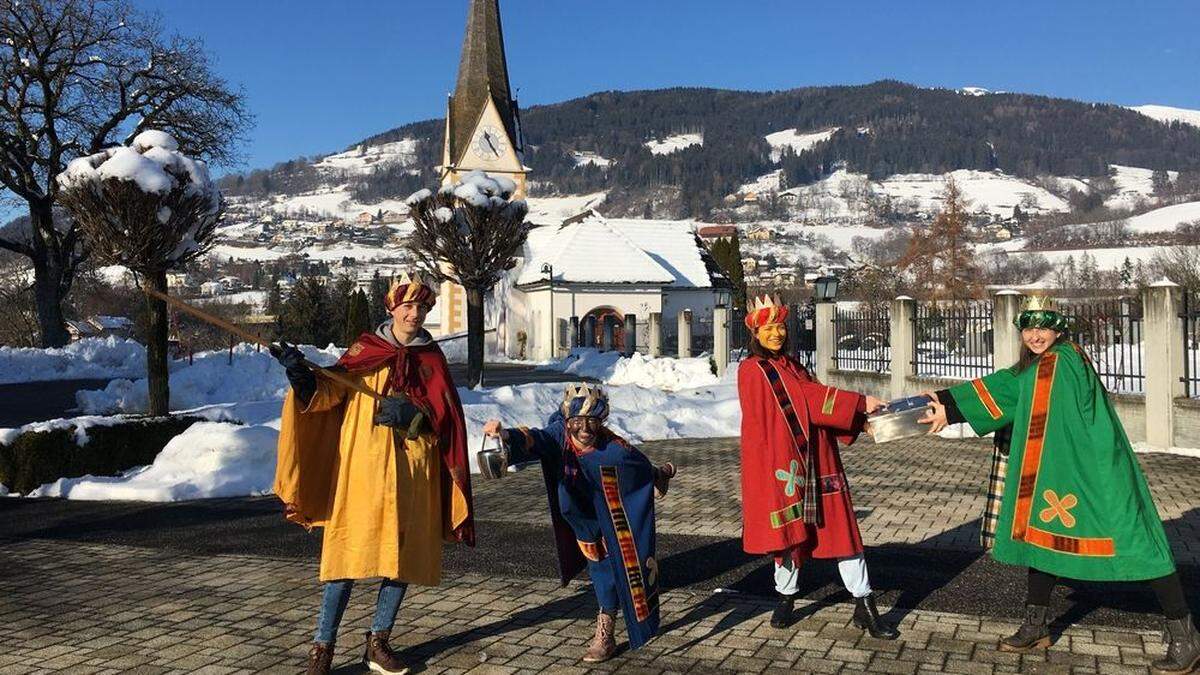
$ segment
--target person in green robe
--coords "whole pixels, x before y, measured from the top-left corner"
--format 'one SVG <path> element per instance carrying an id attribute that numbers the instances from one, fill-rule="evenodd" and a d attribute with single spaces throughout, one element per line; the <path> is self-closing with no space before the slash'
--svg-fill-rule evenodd
<path id="1" fill-rule="evenodd" d="M 1016 365 L 929 395 L 935 399 L 931 411 L 923 420 L 935 434 L 950 423 L 966 422 L 981 436 L 1012 426 L 1012 435 L 992 553 L 997 561 L 1029 568 L 1025 622 L 1015 634 L 1000 641 L 1001 651 L 1025 652 L 1050 646 L 1047 613 L 1051 592 L 1059 578 L 1093 581 L 1148 581 L 1165 613 L 1168 654 L 1152 665 L 1157 673 L 1188 673 L 1200 663 L 1200 643 L 1158 512 L 1124 429 L 1095 370 L 1082 350 L 1066 338 L 1067 320 L 1048 298 L 1030 297 L 1016 319 L 1022 338 L 1022 355 Z"/>

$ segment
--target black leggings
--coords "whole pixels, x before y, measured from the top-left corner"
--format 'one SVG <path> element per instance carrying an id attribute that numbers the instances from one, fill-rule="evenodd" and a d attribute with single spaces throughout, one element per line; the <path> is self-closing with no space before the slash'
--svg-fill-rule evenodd
<path id="1" fill-rule="evenodd" d="M 1170 620 L 1182 619 L 1190 614 L 1184 595 L 1181 582 L 1176 571 L 1170 574 L 1147 582 L 1153 591 L 1163 611 L 1164 616 Z M 1050 601 L 1052 591 L 1058 580 L 1056 576 L 1029 567 L 1026 603 L 1031 605 L 1048 606 Z"/>

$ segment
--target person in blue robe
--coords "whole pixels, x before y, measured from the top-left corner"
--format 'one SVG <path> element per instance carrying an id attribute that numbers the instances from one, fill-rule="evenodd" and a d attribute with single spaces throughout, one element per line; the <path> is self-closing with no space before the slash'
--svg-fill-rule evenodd
<path id="1" fill-rule="evenodd" d="M 637 649 L 653 637 L 659 629 L 659 573 L 655 547 L 655 495 L 663 496 L 676 469 L 669 463 L 656 467 L 643 453 L 604 425 L 610 408 L 606 393 L 592 384 L 568 385 L 562 404 L 542 428 L 503 429 L 499 420 L 489 420 L 482 429 L 486 435 L 500 437 L 507 446 L 508 464 L 540 462 L 548 494 L 562 584 L 566 584 L 586 566 L 599 604 L 595 636 L 582 659 L 592 664 L 610 659 L 616 651 L 614 627 L 618 608 L 623 612 L 631 649 Z"/>

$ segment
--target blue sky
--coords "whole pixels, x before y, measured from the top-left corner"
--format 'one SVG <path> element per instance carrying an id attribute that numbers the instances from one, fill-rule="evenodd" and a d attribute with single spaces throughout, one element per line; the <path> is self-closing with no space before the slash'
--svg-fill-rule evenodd
<path id="1" fill-rule="evenodd" d="M 564 100 L 607 89 L 631 90 L 685 85 L 764 90 L 823 84 L 856 84 L 890 77 L 925 86 L 976 86 L 1130 105 L 1153 103 L 1200 109 L 1200 4 L 1191 0 L 1130 2 L 1113 0 L 1028 2 L 902 0 L 842 2 L 763 0 L 501 0 L 511 77 L 523 107 Z M 257 123 L 244 150 L 246 168 L 263 167 L 292 157 L 339 151 L 359 139 L 405 123 L 440 116 L 455 75 L 468 0 L 200 0 L 134 0 L 139 7 L 160 12 L 169 28 L 203 38 L 222 76 L 244 87 Z"/>

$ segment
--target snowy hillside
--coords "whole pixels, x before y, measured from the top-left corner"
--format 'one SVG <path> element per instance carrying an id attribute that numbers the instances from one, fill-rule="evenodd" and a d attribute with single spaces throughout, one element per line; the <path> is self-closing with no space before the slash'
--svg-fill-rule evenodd
<path id="1" fill-rule="evenodd" d="M 814 132 L 802 133 L 793 128 L 765 135 L 765 139 L 772 148 L 771 159 L 777 163 L 781 157 L 784 148 L 791 148 L 796 154 L 810 149 L 819 143 L 828 141 L 841 127 L 833 127 L 828 129 Z"/>
<path id="2" fill-rule="evenodd" d="M 688 133 L 671 136 L 660 140 L 654 139 L 644 143 L 651 153 L 657 155 L 664 155 L 673 153 L 694 146 L 702 146 L 704 141 L 703 134 L 697 133 Z"/>
<path id="3" fill-rule="evenodd" d="M 1200 110 L 1194 110 L 1158 105 L 1143 105 L 1129 108 L 1142 114 L 1162 122 L 1181 122 L 1195 126 L 1200 128 Z"/>
<path id="4" fill-rule="evenodd" d="M 408 138 L 400 141 L 378 145 L 360 145 L 352 150 L 328 156 L 315 163 L 315 167 L 324 171 L 343 172 L 347 175 L 359 175 L 372 172 L 386 165 L 412 166 L 416 163 L 417 139 Z"/>

